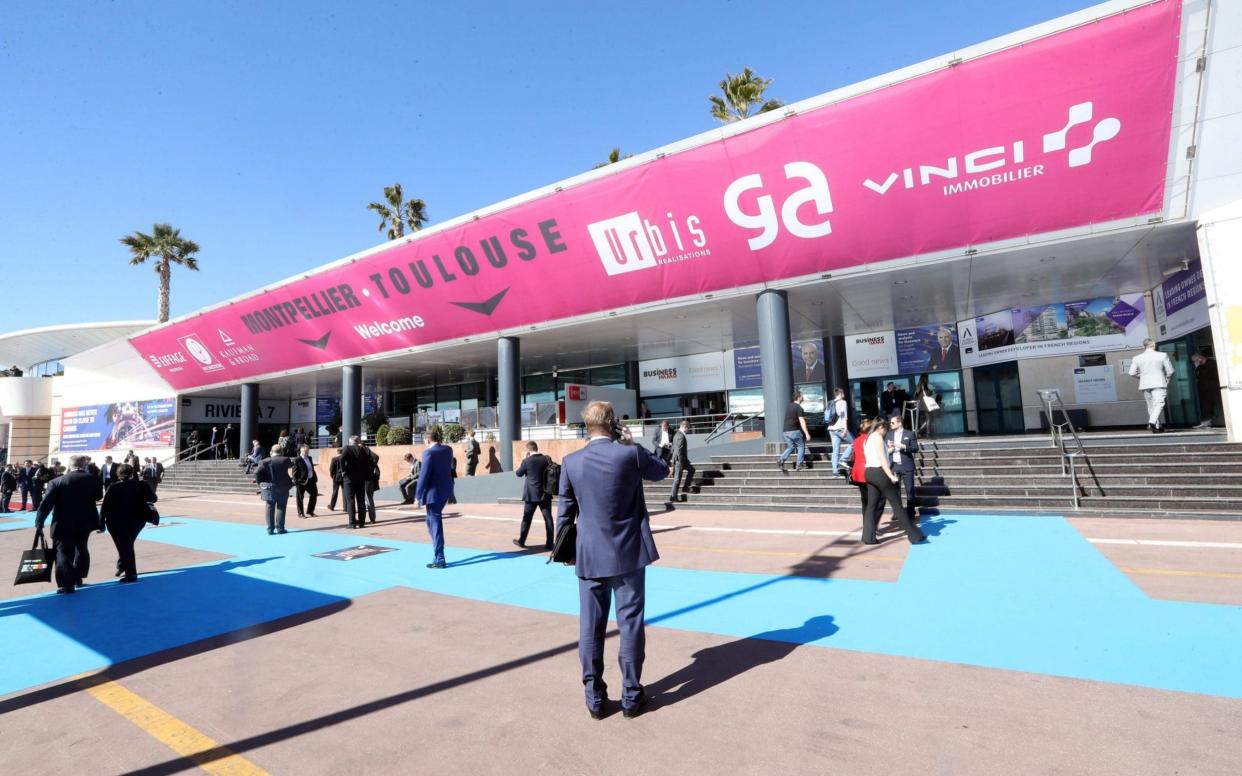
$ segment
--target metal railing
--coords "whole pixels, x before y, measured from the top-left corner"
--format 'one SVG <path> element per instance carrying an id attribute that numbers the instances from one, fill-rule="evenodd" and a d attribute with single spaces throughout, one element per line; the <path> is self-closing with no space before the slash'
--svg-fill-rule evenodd
<path id="1" fill-rule="evenodd" d="M 764 411 L 738 417 L 741 413 L 737 413 L 725 416 L 708 435 L 704 441 L 705 446 L 711 443 L 716 439 L 734 431 L 741 427 L 747 430 L 757 430 L 762 431 L 763 425 Z M 754 428 L 757 424 L 758 428 Z"/>
<path id="2" fill-rule="evenodd" d="M 1081 508 L 1081 497 L 1084 493 L 1077 476 L 1076 459 L 1080 457 L 1090 473 L 1096 488 L 1102 497 L 1106 495 L 1093 468 L 1088 454 L 1071 421 L 1057 389 L 1039 389 L 1038 393 L 1044 408 L 1050 429 L 1052 445 L 1058 449 L 1063 476 L 1068 475 L 1071 481 L 1073 504 L 1075 511 Z M 1074 449 L 1068 450 L 1065 433 L 1067 428 L 1072 438 Z M 1059 409 L 1062 420 L 1058 423 L 1054 412 Z"/>

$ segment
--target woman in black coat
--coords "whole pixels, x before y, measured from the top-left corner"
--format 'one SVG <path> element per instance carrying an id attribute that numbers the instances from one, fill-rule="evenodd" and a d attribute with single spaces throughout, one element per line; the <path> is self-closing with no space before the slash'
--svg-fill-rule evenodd
<path id="1" fill-rule="evenodd" d="M 100 512 L 101 522 L 100 532 L 106 529 L 111 535 L 118 554 L 116 574 L 122 583 L 137 582 L 136 560 L 134 550 L 135 541 L 146 522 L 150 513 L 148 505 L 157 501 L 157 497 L 148 484 L 134 477 L 134 469 L 128 464 L 122 464 L 118 469 L 118 481 L 108 489 L 104 496 Z"/>

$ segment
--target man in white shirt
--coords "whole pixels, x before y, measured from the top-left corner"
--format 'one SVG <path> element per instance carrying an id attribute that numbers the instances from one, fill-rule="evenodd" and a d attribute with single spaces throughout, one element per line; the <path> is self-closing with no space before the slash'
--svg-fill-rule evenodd
<path id="1" fill-rule="evenodd" d="M 1139 387 L 1146 401 L 1148 412 L 1148 427 L 1154 433 L 1164 433 L 1163 412 L 1167 396 L 1167 384 L 1175 373 L 1168 354 L 1157 350 L 1155 340 L 1149 338 L 1144 340 L 1145 351 L 1133 359 L 1128 375 L 1139 379 Z"/>
<path id="2" fill-rule="evenodd" d="M 848 428 L 848 404 L 845 399 L 845 390 L 837 387 L 834 392 L 834 397 L 826 413 L 826 418 L 828 433 L 832 446 L 831 470 L 834 476 L 848 476 L 849 465 L 852 460 L 853 452 L 852 443 L 853 437 Z M 838 469 L 838 465 L 846 467 L 844 472 Z M 844 455 L 840 454 L 843 447 Z"/>

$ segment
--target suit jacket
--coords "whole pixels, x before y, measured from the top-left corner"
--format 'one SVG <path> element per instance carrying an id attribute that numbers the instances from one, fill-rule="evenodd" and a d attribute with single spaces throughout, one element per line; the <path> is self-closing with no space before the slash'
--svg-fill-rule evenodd
<path id="1" fill-rule="evenodd" d="M 18 486 L 24 489 L 35 487 L 35 475 L 37 471 L 34 466 L 28 467 L 23 466 L 18 471 Z"/>
<path id="2" fill-rule="evenodd" d="M 306 485 L 317 481 L 317 474 L 312 460 L 309 465 L 305 458 L 299 457 L 294 459 L 295 465 L 294 482 L 299 485 Z"/>
<path id="3" fill-rule="evenodd" d="M 688 438 L 681 430 L 677 430 L 673 436 L 671 449 L 672 453 L 671 460 L 675 462 L 679 461 L 685 464 L 689 463 L 688 452 Z"/>
<path id="4" fill-rule="evenodd" d="M 0 490 L 11 492 L 17 488 L 17 476 L 6 469 L 2 472 L 0 472 Z"/>
<path id="5" fill-rule="evenodd" d="M 590 440 L 586 447 L 565 457 L 561 472 L 557 534 L 569 520 L 577 519 L 576 575 L 586 580 L 625 575 L 648 565 L 660 558 L 649 525 L 649 518 L 643 494 L 642 480 L 659 481 L 668 476 L 668 466 L 641 446 L 616 443 L 601 437 Z"/>
<path id="6" fill-rule="evenodd" d="M 131 530 L 135 527 L 139 527 L 146 522 L 148 511 L 147 505 L 157 501 L 157 496 L 147 483 L 131 479 L 117 483 L 107 491 L 103 498 L 100 514 L 101 523 L 109 530 Z"/>
<path id="7" fill-rule="evenodd" d="M 794 384 L 811 383 L 823 383 L 825 380 L 825 368 L 823 361 L 817 361 L 811 369 L 810 378 L 807 380 L 807 368 L 804 361 L 798 360 L 793 368 Z"/>
<path id="8" fill-rule="evenodd" d="M 540 503 L 551 499 L 553 494 L 544 492 L 543 479 L 550 460 L 547 455 L 536 453 L 525 458 L 515 473 L 517 476 L 526 478 L 523 491 L 523 503 Z"/>
<path id="9" fill-rule="evenodd" d="M 106 481 L 111 484 L 115 484 L 118 479 L 118 472 L 119 464 L 114 462 L 110 464 L 105 464 L 100 467 L 101 471 L 101 480 L 106 471 L 107 476 Z"/>
<path id="10" fill-rule="evenodd" d="M 477 440 L 469 440 L 468 447 L 466 453 L 466 460 L 468 464 L 478 461 L 481 449 Z"/>
<path id="11" fill-rule="evenodd" d="M 421 467 L 415 491 L 415 501 L 425 504 L 434 504 L 447 502 L 454 494 L 452 470 L 453 459 L 452 448 L 446 445 L 437 443 L 432 445 L 425 450 L 421 459 Z"/>
<path id="12" fill-rule="evenodd" d="M 289 472 L 292 463 L 290 459 L 284 456 L 274 456 L 264 460 L 257 468 L 255 478 L 258 483 L 271 483 L 272 494 L 277 498 L 287 498 L 289 492 L 293 485 Z"/>
<path id="13" fill-rule="evenodd" d="M 881 393 L 881 409 L 883 415 L 888 416 L 902 412 L 904 409 L 904 402 L 909 400 L 909 393 L 901 389 L 897 389 L 890 394 L 887 390 Z"/>
<path id="14" fill-rule="evenodd" d="M 895 472 L 911 472 L 915 470 L 915 464 L 913 454 L 918 451 L 917 435 L 911 430 L 903 428 L 898 439 L 898 433 L 890 430 L 885 435 L 886 442 L 896 442 L 900 448 L 904 444 L 905 450 L 896 450 L 892 452 L 890 468 Z"/>
<path id="15" fill-rule="evenodd" d="M 1157 350 L 1146 350 L 1136 357 L 1132 361 L 1128 375 L 1139 378 L 1139 390 L 1165 388 L 1174 374 L 1174 370 L 1170 360 L 1168 354 Z"/>
<path id="16" fill-rule="evenodd" d="M 949 346 L 946 353 L 942 358 L 942 352 L 939 346 L 936 347 L 931 351 L 928 366 L 928 371 L 949 371 L 959 369 L 961 365 L 958 345 L 953 344 Z"/>
<path id="17" fill-rule="evenodd" d="M 373 466 L 371 454 L 362 444 L 346 446 L 341 456 L 340 469 L 343 479 L 347 480 L 353 484 L 362 484 L 371 479 Z"/>
<path id="18" fill-rule="evenodd" d="M 341 468 L 341 463 L 342 455 L 337 453 L 330 461 L 329 468 L 330 477 L 334 483 L 339 483 L 343 476 Z"/>
<path id="19" fill-rule="evenodd" d="M 148 464 L 143 466 L 141 470 L 141 478 L 144 483 L 158 483 L 159 481 L 158 469 L 153 465 Z"/>
<path id="20" fill-rule="evenodd" d="M 99 515 L 95 503 L 103 496 L 101 480 L 87 472 L 75 470 L 53 480 L 41 503 L 36 519 L 36 528 L 41 530 L 48 514 L 52 515 L 52 539 L 72 539 L 81 536 L 99 528 Z"/>

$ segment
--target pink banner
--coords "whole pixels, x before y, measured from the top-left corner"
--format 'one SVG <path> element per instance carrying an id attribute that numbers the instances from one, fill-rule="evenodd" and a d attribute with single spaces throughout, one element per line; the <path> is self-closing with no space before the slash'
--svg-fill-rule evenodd
<path id="1" fill-rule="evenodd" d="M 1162 208 L 1180 28 L 1180 0 L 1166 0 L 856 97 L 529 202 L 132 338 L 132 342 L 174 389 L 187 389 L 632 305 L 1157 212 Z"/>

